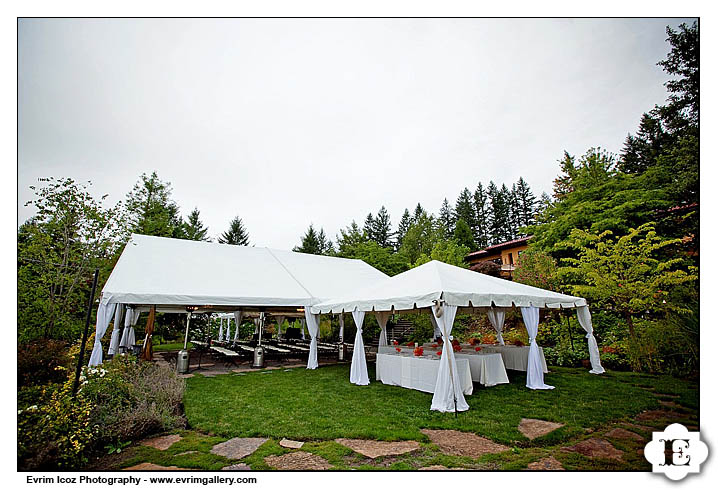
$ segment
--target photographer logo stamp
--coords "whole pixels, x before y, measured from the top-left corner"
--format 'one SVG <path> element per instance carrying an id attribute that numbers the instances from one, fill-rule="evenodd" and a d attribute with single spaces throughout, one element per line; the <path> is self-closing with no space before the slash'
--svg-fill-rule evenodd
<path id="1" fill-rule="evenodd" d="M 675 481 L 683 479 L 690 473 L 699 473 L 701 464 L 706 460 L 708 453 L 708 446 L 700 440 L 700 432 L 689 432 L 683 425 L 675 423 L 670 425 L 662 432 L 654 432 L 652 440 L 646 445 L 644 452 L 646 458 L 653 466 L 653 473 L 663 473 L 670 479 Z"/>

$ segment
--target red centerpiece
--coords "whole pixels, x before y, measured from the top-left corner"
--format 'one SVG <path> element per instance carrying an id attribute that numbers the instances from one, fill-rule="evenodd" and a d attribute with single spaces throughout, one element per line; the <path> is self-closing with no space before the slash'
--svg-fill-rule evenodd
<path id="1" fill-rule="evenodd" d="M 409 347 L 413 347 L 415 346 L 415 342 L 411 341 L 413 342 L 408 342 L 406 345 Z"/>
<path id="2" fill-rule="evenodd" d="M 399 347 L 397 347 L 395 348 L 398 353 L 402 352 L 401 351 L 401 348 Z"/>
<path id="3" fill-rule="evenodd" d="M 482 350 L 482 348 L 478 346 L 476 348 L 475 346 L 475 351 L 478 352 Z"/>
<path id="4" fill-rule="evenodd" d="M 415 357 L 416 356 L 419 357 L 423 355 L 424 352 L 423 347 L 416 347 L 413 352 Z"/>
<path id="5" fill-rule="evenodd" d="M 392 344 L 396 346 L 397 345 L 399 345 L 399 342 L 395 340 L 391 342 L 393 343 Z"/>
<path id="6" fill-rule="evenodd" d="M 442 355 L 442 351 L 441 350 L 437 352 L 437 356 L 441 356 Z"/>
<path id="7" fill-rule="evenodd" d="M 438 348 L 438 344 L 432 344 L 431 347 L 434 348 Z"/>

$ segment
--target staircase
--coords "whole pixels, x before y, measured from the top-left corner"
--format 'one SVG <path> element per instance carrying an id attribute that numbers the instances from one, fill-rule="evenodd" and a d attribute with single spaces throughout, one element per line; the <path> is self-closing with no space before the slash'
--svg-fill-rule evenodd
<path id="1" fill-rule="evenodd" d="M 392 327 L 388 329 L 388 337 L 390 341 L 393 339 L 401 339 L 406 340 L 414 334 L 414 324 L 410 321 L 406 319 L 399 319 Z"/>

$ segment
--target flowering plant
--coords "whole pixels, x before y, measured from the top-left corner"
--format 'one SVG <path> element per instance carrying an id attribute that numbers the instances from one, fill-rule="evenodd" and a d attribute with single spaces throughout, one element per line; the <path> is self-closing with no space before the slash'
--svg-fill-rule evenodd
<path id="1" fill-rule="evenodd" d="M 416 347 L 413 352 L 415 357 L 416 356 L 419 357 L 423 355 L 424 352 L 423 347 Z"/>
<path id="2" fill-rule="evenodd" d="M 478 352 L 482 350 L 482 348 L 478 346 L 476 348 L 475 346 L 475 351 Z"/>
<path id="3" fill-rule="evenodd" d="M 457 344 L 452 344 L 452 345 L 454 352 L 458 352 L 462 350 L 462 348 L 460 344 L 456 343 Z"/>
<path id="4" fill-rule="evenodd" d="M 477 339 L 473 337 L 468 340 L 468 343 L 473 346 L 476 345 Z"/>
<path id="5" fill-rule="evenodd" d="M 392 344 L 396 346 L 397 345 L 399 345 L 399 342 L 395 340 L 391 342 L 393 343 Z"/>

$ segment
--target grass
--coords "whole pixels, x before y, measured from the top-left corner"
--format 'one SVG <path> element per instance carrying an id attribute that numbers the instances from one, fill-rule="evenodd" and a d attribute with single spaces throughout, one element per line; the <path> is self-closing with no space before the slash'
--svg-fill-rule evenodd
<path id="1" fill-rule="evenodd" d="M 190 427 L 225 437 L 252 437 L 289 438 L 306 441 L 334 439 L 340 437 L 386 440 L 429 440 L 419 430 L 423 428 L 453 429 L 478 433 L 497 442 L 519 447 L 525 446 L 530 442 L 516 429 L 522 418 L 538 418 L 563 423 L 565 427 L 532 442 L 531 446 L 552 445 L 569 439 L 613 420 L 629 420 L 642 410 L 659 408 L 658 399 L 646 386 L 656 389 L 658 393 L 678 395 L 685 406 L 697 406 L 697 387 L 673 378 L 614 372 L 595 377 L 583 369 L 553 368 L 545 382 L 556 386 L 555 390 L 535 391 L 525 388 L 525 373 L 510 373 L 510 384 L 486 388 L 477 387 L 471 396 L 466 397 L 471 410 L 455 415 L 429 411 L 432 395 L 373 382 L 368 386 L 357 386 L 349 383 L 349 365 L 337 365 L 314 370 L 295 369 L 287 372 L 281 370 L 222 375 L 212 378 L 197 376 L 188 379 L 184 403 Z M 373 380 L 373 365 L 369 373 Z"/>
<path id="2" fill-rule="evenodd" d="M 173 342 L 169 343 L 153 345 L 153 351 L 157 352 L 178 351 L 184 348 L 184 342 Z M 190 352 L 194 346 L 191 342 L 188 342 L 187 349 Z"/>
<path id="3" fill-rule="evenodd" d="M 554 391 L 532 391 L 525 388 L 525 373 L 509 372 L 511 384 L 487 388 L 475 387 L 474 395 L 466 397 L 471 409 L 456 416 L 429 411 L 432 395 L 373 382 L 365 388 L 349 384 L 349 365 L 335 365 L 312 371 L 303 369 L 258 371 L 239 374 L 235 373 L 208 378 L 199 375 L 188 379 L 184 402 L 191 430 L 179 431 L 183 439 L 164 451 L 137 444 L 129 448 L 105 467 L 118 469 L 144 462 L 190 469 L 217 470 L 236 462 L 210 453 L 212 446 L 233 437 L 269 437 L 255 453 L 240 460 L 255 470 L 270 470 L 264 458 L 291 452 L 277 443 L 283 437 L 306 441 L 301 450 L 321 456 L 331 464 L 333 470 L 411 470 L 434 465 L 455 468 L 487 470 L 523 470 L 530 463 L 549 456 L 557 458 L 566 470 L 626 471 L 650 471 L 650 466 L 640 453 L 653 428 L 659 430 L 675 420 L 687 425 L 696 423 L 698 412 L 698 388 L 697 383 L 667 376 L 655 376 L 637 373 L 609 372 L 600 376 L 589 375 L 584 369 L 552 368 L 545 381 L 556 386 Z M 420 428 L 445 428 L 473 432 L 509 446 L 510 450 L 474 458 L 445 455 L 420 432 Z M 420 442 L 420 450 L 398 456 L 369 459 L 335 442 L 338 437 L 390 440 L 412 439 Z M 604 438 L 624 453 L 621 460 L 591 459 L 561 448 L 591 437 Z M 522 417 L 544 419 L 565 423 L 564 427 L 530 442 L 516 429 Z M 643 428 L 622 424 L 635 422 L 635 415 L 646 409 L 660 409 L 659 399 L 678 403 L 679 407 L 664 418 L 638 422 Z M 643 441 L 617 439 L 606 435 L 611 429 L 622 426 L 642 435 Z"/>

